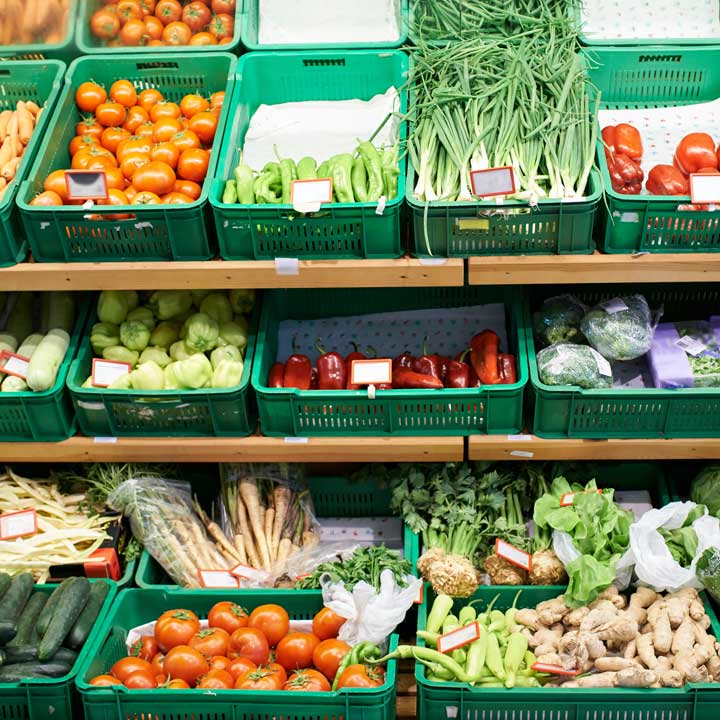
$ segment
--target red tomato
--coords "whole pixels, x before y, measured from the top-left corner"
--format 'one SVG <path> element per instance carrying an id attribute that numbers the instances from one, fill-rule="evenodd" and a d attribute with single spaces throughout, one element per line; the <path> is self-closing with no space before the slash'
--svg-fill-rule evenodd
<path id="1" fill-rule="evenodd" d="M 268 642 L 264 634 L 259 630 L 255 628 L 244 627 L 237 630 L 231 635 L 230 642 L 230 651 L 237 657 L 245 657 L 249 659 L 257 665 L 265 664 L 269 660 L 270 651 Z"/>
<path id="2" fill-rule="evenodd" d="M 122 24 L 126 23 L 132 19 L 142 19 L 143 16 L 141 4 L 135 0 L 119 0 L 116 6 L 116 10 Z"/>
<path id="3" fill-rule="evenodd" d="M 135 47 L 136 46 L 145 45 L 148 39 L 146 25 L 142 19 L 134 18 L 130 18 L 122 27 L 119 36 L 122 45 Z"/>
<path id="4" fill-rule="evenodd" d="M 381 667 L 376 667 L 359 664 L 347 666 L 340 676 L 337 687 L 338 689 L 347 688 L 371 688 L 378 687 L 384 684 L 385 680 L 385 670 Z"/>
<path id="5" fill-rule="evenodd" d="M 298 632 L 290 632 L 281 639 L 277 645 L 276 650 L 276 661 L 288 671 L 310 667 L 312 665 L 314 649 L 319 645 L 319 639 L 314 635 L 310 633 Z"/>
<path id="6" fill-rule="evenodd" d="M 282 686 L 287 680 L 287 674 L 285 670 L 282 666 L 275 662 L 272 661 L 260 667 L 264 669 L 267 669 L 277 674 L 281 681 Z"/>
<path id="7" fill-rule="evenodd" d="M 186 195 L 173 191 L 162 196 L 162 200 L 163 204 L 186 204 L 194 202 L 193 199 Z"/>
<path id="8" fill-rule="evenodd" d="M 128 689 L 152 689 L 157 688 L 158 684 L 156 677 L 150 670 L 138 670 L 127 676 L 123 683 Z"/>
<path id="9" fill-rule="evenodd" d="M 236 0 L 212 0 L 211 7 L 213 13 L 217 15 L 226 14 L 234 16 L 236 8 Z"/>
<path id="10" fill-rule="evenodd" d="M 188 129 L 183 129 L 171 138 L 171 140 L 181 152 L 187 150 L 200 148 L 201 143 L 197 135 L 192 131 Z"/>
<path id="11" fill-rule="evenodd" d="M 196 683 L 199 677 L 206 674 L 209 670 L 209 666 L 204 655 L 197 650 L 186 645 L 180 645 L 172 648 L 167 654 L 164 663 L 164 671 L 174 679 L 182 679 L 192 686 Z"/>
<path id="12" fill-rule="evenodd" d="M 157 161 L 151 161 L 140 166 L 132 175 L 132 183 L 138 191 L 148 191 L 159 195 L 163 195 L 172 191 L 176 178 L 175 173 L 171 167 L 165 163 Z M 211 652 L 210 655 L 215 654 L 224 654 L 219 652 Z"/>
<path id="13" fill-rule="evenodd" d="M 44 190 L 57 194 L 61 198 L 62 203 L 66 203 L 68 199 L 68 193 L 65 175 L 65 170 L 56 170 L 48 175 L 44 183 Z"/>
<path id="14" fill-rule="evenodd" d="M 200 46 L 217 45 L 218 43 L 215 37 L 208 32 L 202 32 L 195 33 L 190 40 L 189 45 L 194 46 Z"/>
<path id="15" fill-rule="evenodd" d="M 183 129 L 180 121 L 176 118 L 168 117 L 158 119 L 154 124 L 153 133 L 153 141 L 156 143 L 168 142 L 178 133 Z"/>
<path id="16" fill-rule="evenodd" d="M 210 109 L 210 103 L 200 95 L 194 94 L 188 94 L 183 97 L 180 103 L 180 107 L 182 115 L 187 118 L 191 118 L 198 113 Z"/>
<path id="17" fill-rule="evenodd" d="M 249 670 L 253 670 L 257 668 L 257 665 L 247 658 L 242 657 L 238 657 L 233 659 L 228 670 L 235 680 Z"/>
<path id="18" fill-rule="evenodd" d="M 195 634 L 200 628 L 199 618 L 191 611 L 183 609 L 166 610 L 158 619 L 155 628 L 155 637 L 161 650 L 165 652 L 178 645 L 187 645 Z"/>
<path id="19" fill-rule="evenodd" d="M 133 136 L 123 141 L 118 146 L 116 150 L 117 159 L 121 163 L 127 155 L 138 152 L 148 154 L 151 152 L 153 146 L 151 140 L 140 136 Z"/>
<path id="20" fill-rule="evenodd" d="M 134 107 L 128 109 L 127 113 L 126 120 L 122 127 L 127 130 L 132 134 L 134 134 L 138 127 L 144 123 L 149 122 L 149 115 L 147 111 L 139 105 L 135 105 Z"/>
<path id="21" fill-rule="evenodd" d="M 188 129 L 195 133 L 203 144 L 208 146 L 213 144 L 212 143 L 216 133 L 218 122 L 218 117 L 214 112 L 205 111 L 197 113 L 188 120 Z"/>
<path id="22" fill-rule="evenodd" d="M 152 40 L 156 41 L 161 40 L 164 26 L 160 19 L 152 15 L 146 15 L 144 20 L 147 36 Z"/>
<path id="23" fill-rule="evenodd" d="M 150 157 L 149 153 L 143 153 L 139 151 L 134 152 L 129 152 L 124 154 L 121 163 L 120 168 L 125 178 L 129 180 L 133 178 L 134 174 L 142 167 L 146 165 L 150 162 Z"/>
<path id="24" fill-rule="evenodd" d="M 155 193 L 148 191 L 136 191 L 136 194 L 131 197 L 131 204 L 136 205 L 161 204 L 161 198 Z"/>
<path id="25" fill-rule="evenodd" d="M 200 681 L 197 686 L 198 688 L 205 689 L 231 689 L 234 685 L 234 680 L 231 674 L 225 670 L 217 669 L 215 670 L 210 670 Z"/>
<path id="26" fill-rule="evenodd" d="M 94 113 L 97 107 L 106 101 L 107 97 L 107 93 L 103 87 L 94 82 L 81 82 L 76 91 L 75 98 L 76 104 L 80 111 L 86 113 Z"/>
<path id="27" fill-rule="evenodd" d="M 149 113 L 150 109 L 156 104 L 163 101 L 163 96 L 161 92 L 154 88 L 149 88 L 140 92 L 138 96 L 138 104 Z"/>
<path id="28" fill-rule="evenodd" d="M 88 117 L 77 123 L 75 129 L 76 135 L 81 136 L 89 135 L 99 141 L 100 138 L 104 129 L 99 123 L 97 123 L 94 117 Z"/>
<path id="29" fill-rule="evenodd" d="M 224 656 L 212 656 L 209 661 L 210 670 L 214 670 L 216 669 L 229 671 L 230 666 L 232 665 L 232 661 L 228 658 Z"/>
<path id="30" fill-rule="evenodd" d="M 226 38 L 232 38 L 234 33 L 234 17 L 225 13 L 214 15 L 212 18 L 208 28 L 209 32 L 219 41 Z"/>
<path id="31" fill-rule="evenodd" d="M 127 80 L 118 80 L 112 84 L 109 95 L 111 99 L 127 108 L 133 107 L 137 101 L 137 93 L 133 84 Z"/>
<path id="32" fill-rule="evenodd" d="M 107 127 L 103 132 L 101 139 L 101 145 L 112 153 L 116 152 L 119 144 L 124 140 L 128 139 L 132 136 L 129 131 L 121 127 Z"/>
<path id="33" fill-rule="evenodd" d="M 172 22 L 165 26 L 162 37 L 162 39 L 167 45 L 174 46 L 183 46 L 188 45 L 192 36 L 192 31 L 186 23 L 177 21 L 179 22 Z"/>
<path id="34" fill-rule="evenodd" d="M 182 7 L 177 0 L 159 0 L 156 5 L 155 10 L 155 16 L 159 18 L 164 25 L 167 25 L 172 22 L 179 21 L 182 15 Z"/>
<path id="35" fill-rule="evenodd" d="M 179 118 L 181 115 L 180 107 L 176 103 L 172 102 L 161 101 L 153 105 L 149 110 L 150 118 L 153 123 L 157 123 L 162 118 Z"/>
<path id="36" fill-rule="evenodd" d="M 247 672 L 238 678 L 234 687 L 238 689 L 263 690 L 281 690 L 283 685 L 280 681 L 280 676 L 268 669 L 259 668 Z"/>
<path id="37" fill-rule="evenodd" d="M 90 135 L 77 135 L 70 141 L 69 150 L 71 156 L 84 149 L 89 149 L 98 145 L 98 142 L 96 138 Z"/>
<path id="38" fill-rule="evenodd" d="M 211 15 L 210 9 L 203 3 L 198 0 L 194 0 L 183 7 L 182 20 L 190 29 L 194 33 L 204 30 L 210 21 Z"/>
<path id="39" fill-rule="evenodd" d="M 59 206 L 63 205 L 63 201 L 60 195 L 54 191 L 46 190 L 36 195 L 29 204 L 35 206 L 49 207 L 52 206 Z"/>
<path id="40" fill-rule="evenodd" d="M 282 689 L 292 691 L 317 692 L 331 691 L 331 686 L 327 679 L 318 671 L 311 669 L 305 669 L 293 673 L 284 685 Z"/>
<path id="41" fill-rule="evenodd" d="M 222 108 L 224 101 L 225 95 L 224 91 L 219 91 L 211 94 L 210 101 L 211 109 L 216 110 Z"/>
<path id="42" fill-rule="evenodd" d="M 194 635 L 190 642 L 190 646 L 203 653 L 206 657 L 223 656 L 227 654 L 230 639 L 230 635 L 224 630 L 220 628 L 209 628 L 202 629 Z M 138 188 L 138 185 L 133 180 L 133 184 Z"/>
<path id="43" fill-rule="evenodd" d="M 103 686 L 122 685 L 122 682 L 118 679 L 109 675 L 104 674 L 96 676 L 90 680 L 89 684 L 96 686 Z"/>
<path id="44" fill-rule="evenodd" d="M 190 685 L 183 680 L 178 678 L 179 679 L 172 679 L 166 683 L 163 687 L 167 689 L 190 689 Z"/>
<path id="45" fill-rule="evenodd" d="M 274 604 L 266 604 L 257 607 L 251 612 L 248 623 L 248 627 L 256 628 L 263 632 L 270 646 L 273 647 L 289 632 L 289 616 L 285 609 L 278 605 Z"/>
<path id="46" fill-rule="evenodd" d="M 209 151 L 202 149 L 196 148 L 182 151 L 178 161 L 177 170 L 177 175 L 184 179 L 196 182 L 201 183 L 205 180 L 207 173 L 209 161 Z"/>
<path id="47" fill-rule="evenodd" d="M 313 619 L 312 628 L 313 633 L 321 640 L 337 637 L 340 629 L 346 620 L 325 606 L 317 613 Z"/>
<path id="48" fill-rule="evenodd" d="M 161 652 L 157 652 L 153 657 L 151 663 L 154 671 L 158 674 L 165 674 L 164 667 L 164 662 L 165 654 Z"/>
<path id="49" fill-rule="evenodd" d="M 321 641 L 315 649 L 313 653 L 313 665 L 330 680 L 334 680 L 341 662 L 347 653 L 351 650 L 350 646 L 342 641 L 332 638 Z"/>
<path id="50" fill-rule="evenodd" d="M 116 37 L 121 27 L 120 19 L 115 12 L 112 12 L 105 8 L 102 8 L 93 13 L 90 20 L 90 26 L 92 34 L 96 37 L 102 39 L 110 39 Z"/>
<path id="51" fill-rule="evenodd" d="M 117 661 L 112 667 L 110 673 L 124 683 L 128 676 L 137 671 L 145 671 L 154 678 L 154 673 L 150 662 L 139 657 L 127 656 Z"/>
<path id="52" fill-rule="evenodd" d="M 102 103 L 96 108 L 95 112 L 98 123 L 105 127 L 113 127 L 120 126 L 126 121 L 126 109 L 122 104 L 111 102 Z"/>
<path id="53" fill-rule="evenodd" d="M 99 170 L 108 167 L 113 167 L 117 166 L 117 162 L 113 154 L 104 148 L 100 147 L 95 147 L 78 151 L 72 158 L 71 169 L 88 170 Z"/>
<path id="54" fill-rule="evenodd" d="M 187 180 L 177 179 L 172 191 L 181 193 L 195 200 L 196 200 L 200 197 L 202 190 L 201 186 L 197 183 Z M 233 627 L 229 623 L 228 626 L 220 625 L 216 625 L 222 627 L 232 634 L 234 630 L 247 625 L 247 619 L 248 617 L 245 610 L 236 605 L 244 614 L 244 619 L 245 625 L 238 625 L 237 627 Z"/>
<path id="55" fill-rule="evenodd" d="M 158 647 L 157 642 L 154 636 L 144 635 L 132 645 L 130 655 L 140 658 L 151 663 L 158 651 Z"/>
<path id="56" fill-rule="evenodd" d="M 164 142 L 153 146 L 150 152 L 150 160 L 159 161 L 165 163 L 174 169 L 177 165 L 179 157 L 179 151 L 173 143 L 168 142 Z"/>

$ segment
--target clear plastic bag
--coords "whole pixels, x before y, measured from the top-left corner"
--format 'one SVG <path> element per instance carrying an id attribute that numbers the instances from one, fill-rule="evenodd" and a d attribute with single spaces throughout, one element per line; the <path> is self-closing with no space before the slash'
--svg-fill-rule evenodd
<path id="1" fill-rule="evenodd" d="M 608 361 L 592 348 L 585 345 L 578 345 L 567 343 L 559 343 L 539 351 L 537 355 L 537 364 L 539 377 L 542 382 L 548 385 L 577 386 L 588 389 L 612 387 L 613 381 L 612 370 Z"/>
<path id="2" fill-rule="evenodd" d="M 533 314 L 533 327 L 536 340 L 544 346 L 560 343 L 584 343 L 585 340 L 580 330 L 580 325 L 586 310 L 585 306 L 576 298 L 569 294 L 565 294 L 546 299 L 539 310 Z"/>

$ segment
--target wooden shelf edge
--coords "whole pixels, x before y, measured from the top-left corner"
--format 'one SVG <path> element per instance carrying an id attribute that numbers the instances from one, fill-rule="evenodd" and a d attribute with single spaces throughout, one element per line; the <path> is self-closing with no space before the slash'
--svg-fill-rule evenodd
<path id="1" fill-rule="evenodd" d="M 720 282 L 720 253 L 608 255 L 597 252 L 591 255 L 548 255 L 472 257 L 468 259 L 468 281 L 470 285 L 491 285 L 575 284 L 594 283 L 683 282 Z"/>
<path id="2" fill-rule="evenodd" d="M 188 262 L 39 263 L 27 262 L 0 270 L 0 289 L 5 290 L 72 290 L 213 289 L 253 288 L 258 289 L 281 288 L 407 287 L 463 286 L 464 282 L 464 261 L 459 258 L 431 262 L 404 257 L 396 259 L 346 260 L 299 260 L 297 275 L 278 274 L 275 261 L 225 261 L 219 260 Z"/>
<path id="3" fill-rule="evenodd" d="M 464 460 L 464 439 L 460 437 L 374 437 L 274 438 L 255 436 L 244 438 L 197 438 L 189 437 L 147 438 L 90 438 L 78 436 L 56 443 L 0 443 L 0 462 L 282 462 L 342 463 L 347 462 L 435 461 L 442 462 Z"/>
<path id="4" fill-rule="evenodd" d="M 470 436 L 468 446 L 468 460 L 670 460 L 693 459 L 720 459 L 720 438 L 686 439 L 621 439 L 599 440 L 565 439 L 545 439 L 530 435 L 516 436 Z"/>

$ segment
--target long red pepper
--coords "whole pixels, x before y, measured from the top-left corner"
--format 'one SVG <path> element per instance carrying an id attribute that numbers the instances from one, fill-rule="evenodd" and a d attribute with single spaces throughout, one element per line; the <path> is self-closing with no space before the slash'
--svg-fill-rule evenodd
<path id="1" fill-rule="evenodd" d="M 318 388 L 321 390 L 342 390 L 346 389 L 347 381 L 347 372 L 345 360 L 340 354 L 334 351 L 326 352 L 321 345 L 321 340 L 319 337 L 316 342 L 316 347 L 320 355 L 317 360 L 318 382 Z"/>
<path id="2" fill-rule="evenodd" d="M 284 376 L 285 364 L 276 361 L 271 368 L 268 377 L 268 387 L 273 388 L 280 388 L 284 387 Z"/>
<path id="3" fill-rule="evenodd" d="M 490 330 L 485 330 L 473 337 L 470 344 L 471 348 L 470 358 L 472 366 L 482 384 L 487 385 L 498 384 L 500 380 L 498 372 L 498 364 L 499 336 L 494 332 Z"/>
<path id="4" fill-rule="evenodd" d="M 416 358 L 407 351 L 405 351 L 400 355 L 393 359 L 392 367 L 393 371 L 398 368 L 404 368 L 413 369 L 415 364 Z"/>
<path id="5" fill-rule="evenodd" d="M 418 373 L 431 376 L 435 378 L 442 379 L 442 360 L 441 356 L 434 354 L 428 354 L 427 347 L 428 339 L 426 336 L 423 343 L 423 354 L 414 362 L 413 370 Z"/>
<path id="6" fill-rule="evenodd" d="M 295 340 L 293 340 L 293 354 L 286 360 L 283 378 L 283 386 L 287 388 L 296 388 L 302 390 L 307 390 L 311 388 L 311 380 L 313 368 L 310 360 L 307 355 L 297 353 Z"/>
<path id="7" fill-rule="evenodd" d="M 416 372 L 408 368 L 400 367 L 393 370 L 393 380 L 392 384 L 393 388 L 406 389 L 443 389 L 443 384 L 440 378 L 429 375 Z"/>

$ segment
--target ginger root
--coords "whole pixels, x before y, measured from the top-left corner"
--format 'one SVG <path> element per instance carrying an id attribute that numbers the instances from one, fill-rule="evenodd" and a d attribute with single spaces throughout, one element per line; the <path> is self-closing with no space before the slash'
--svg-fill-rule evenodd
<path id="1" fill-rule="evenodd" d="M 654 670 L 645 669 L 637 667 L 623 669 L 617 672 L 616 683 L 617 687 L 640 688 L 647 688 L 654 684 L 658 679 Z"/>

